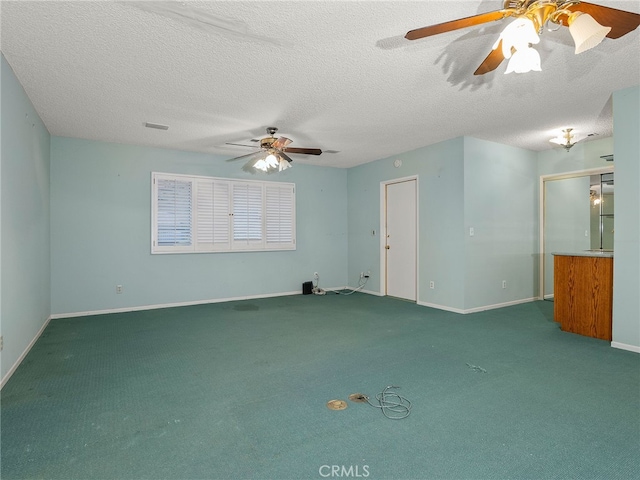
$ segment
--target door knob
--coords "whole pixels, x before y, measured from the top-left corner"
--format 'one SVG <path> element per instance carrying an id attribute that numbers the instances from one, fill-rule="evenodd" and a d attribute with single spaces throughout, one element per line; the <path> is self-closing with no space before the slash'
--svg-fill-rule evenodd
<path id="1" fill-rule="evenodd" d="M 388 245 L 386 245 L 385 248 L 385 249 L 389 250 L 387 249 L 390 249 L 390 246 Z"/>

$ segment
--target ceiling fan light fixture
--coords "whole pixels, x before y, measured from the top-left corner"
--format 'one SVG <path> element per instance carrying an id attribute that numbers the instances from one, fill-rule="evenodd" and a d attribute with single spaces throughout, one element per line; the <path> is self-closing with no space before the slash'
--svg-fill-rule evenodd
<path id="1" fill-rule="evenodd" d="M 278 166 L 278 171 L 282 171 L 287 169 L 291 167 L 292 166 L 290 162 L 283 158 L 280 158 Z"/>
<path id="2" fill-rule="evenodd" d="M 595 47 L 602 42 L 602 41 L 611 30 L 611 27 L 606 27 L 601 25 L 590 15 L 579 12 L 575 12 L 568 19 L 570 33 L 575 43 L 575 55 Z"/>
<path id="3" fill-rule="evenodd" d="M 265 157 L 264 161 L 268 170 L 269 169 L 277 168 L 279 165 L 279 157 L 276 156 L 273 152 L 269 152 L 267 156 Z"/>
<path id="4" fill-rule="evenodd" d="M 291 163 L 274 151 L 269 151 L 264 155 L 256 159 L 252 159 L 243 166 L 243 170 L 248 172 L 253 173 L 257 170 L 262 172 L 269 173 L 279 172 L 291 167 Z"/>
<path id="5" fill-rule="evenodd" d="M 519 50 L 518 50 L 510 57 L 505 74 L 508 74 L 512 72 L 519 73 L 526 73 L 532 71 L 541 71 L 541 61 L 539 53 L 533 47 L 529 47 Z"/>
<path id="6" fill-rule="evenodd" d="M 541 62 L 539 53 L 530 45 L 539 43 L 540 38 L 536 30 L 535 23 L 529 18 L 525 16 L 520 16 L 508 25 L 500 35 L 498 41 L 494 44 L 493 49 L 497 49 L 502 43 L 502 53 L 505 59 L 509 59 L 505 75 L 512 72 L 521 73 L 525 73 L 531 71 L 541 71 Z"/>
<path id="7" fill-rule="evenodd" d="M 544 26 L 552 16 L 558 10 L 558 2 L 554 0 L 538 0 L 530 3 L 525 14 L 527 18 L 531 19 L 537 32 L 542 33 Z"/>
<path id="8" fill-rule="evenodd" d="M 504 58 L 508 59 L 512 56 L 513 50 L 518 51 L 526 48 L 530 48 L 530 45 L 539 43 L 540 39 L 532 20 L 524 16 L 520 16 L 506 26 L 493 46 L 494 51 L 500 44 L 502 40 L 502 51 Z"/>
<path id="9" fill-rule="evenodd" d="M 249 162 L 246 166 L 252 168 L 256 170 L 260 170 L 266 172 L 268 171 L 269 167 L 265 159 L 261 158 L 257 160 Z"/>

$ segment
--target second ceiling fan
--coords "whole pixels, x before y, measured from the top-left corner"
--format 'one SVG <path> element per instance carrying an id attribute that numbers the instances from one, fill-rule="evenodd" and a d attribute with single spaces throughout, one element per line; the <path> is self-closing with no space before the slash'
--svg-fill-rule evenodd
<path id="1" fill-rule="evenodd" d="M 616 39 L 636 29 L 640 24 L 640 14 L 580 1 L 550 0 L 505 0 L 502 9 L 412 30 L 404 36 L 409 40 L 414 40 L 459 29 L 475 26 L 509 17 L 515 17 L 514 21 L 505 28 L 492 50 L 473 74 L 480 75 L 493 71 L 506 59 L 510 59 L 506 74 L 512 71 L 521 73 L 532 70 L 540 70 L 540 55 L 530 46 L 538 42 L 545 25 L 555 25 L 555 29 L 565 26 L 569 27 L 572 36 L 576 44 L 576 54 L 594 47 L 605 37 Z"/>
<path id="2" fill-rule="evenodd" d="M 229 159 L 228 161 L 235 161 L 241 159 L 245 159 L 249 161 L 243 166 L 243 170 L 253 173 L 257 170 L 263 171 L 267 173 L 271 173 L 284 170 L 290 167 L 293 160 L 287 155 L 289 154 L 321 155 L 323 150 L 316 148 L 288 147 L 293 142 L 288 138 L 283 136 L 275 138 L 275 135 L 279 128 L 274 127 L 267 127 L 266 130 L 269 136 L 255 141 L 260 143 L 260 150 L 252 153 Z M 249 146 L 241 144 L 227 143 L 228 145 Z"/>

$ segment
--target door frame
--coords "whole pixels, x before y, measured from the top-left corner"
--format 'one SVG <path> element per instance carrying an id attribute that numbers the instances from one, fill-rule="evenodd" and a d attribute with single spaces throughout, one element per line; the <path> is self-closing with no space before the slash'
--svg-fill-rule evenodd
<path id="1" fill-rule="evenodd" d="M 566 179 L 567 179 L 614 172 L 614 166 L 600 167 L 553 174 L 541 175 L 539 181 L 539 258 L 538 275 L 539 285 L 538 300 L 545 300 L 544 284 L 545 280 L 545 254 L 544 245 L 545 233 L 544 229 L 545 221 L 545 209 L 546 205 L 545 190 L 545 182 Z"/>
<path id="2" fill-rule="evenodd" d="M 416 303 L 420 303 L 420 284 L 419 280 L 420 276 L 419 261 L 419 235 L 420 227 L 419 220 L 420 216 L 419 213 L 420 197 L 418 175 L 408 176 L 380 182 L 380 226 L 379 224 L 380 239 L 380 296 L 386 296 L 386 285 L 387 281 L 386 274 L 386 251 L 385 247 L 386 243 L 386 186 L 392 184 L 401 183 L 414 180 L 416 189 L 416 282 Z"/>

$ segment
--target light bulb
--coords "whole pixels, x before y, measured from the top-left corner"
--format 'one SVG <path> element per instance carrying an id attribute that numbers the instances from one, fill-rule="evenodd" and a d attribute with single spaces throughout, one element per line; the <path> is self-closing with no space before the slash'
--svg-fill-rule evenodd
<path id="1" fill-rule="evenodd" d="M 532 20 L 526 17 L 518 17 L 506 27 L 493 47 L 494 51 L 502 43 L 502 52 L 505 59 L 510 59 L 506 69 L 505 74 L 513 72 L 520 73 L 525 73 L 531 71 L 541 71 L 539 53 L 530 45 L 539 43 L 540 39 Z"/>
<path id="2" fill-rule="evenodd" d="M 282 171 L 287 169 L 291 167 L 291 165 L 288 161 L 284 159 L 280 159 L 279 166 L 279 171 Z"/>
<path id="3" fill-rule="evenodd" d="M 512 49 L 518 50 L 522 50 L 531 46 L 529 45 L 539 43 L 540 39 L 535 29 L 533 22 L 528 17 L 518 17 L 505 28 L 496 42 L 493 47 L 494 51 L 498 46 L 501 40 L 503 56 L 508 60 L 512 55 Z"/>
<path id="4" fill-rule="evenodd" d="M 525 47 L 527 48 L 520 49 L 513 53 L 506 68 L 505 75 L 512 72 L 519 73 L 526 73 L 530 71 L 541 71 L 541 61 L 539 53 L 533 47 Z"/>
<path id="5" fill-rule="evenodd" d="M 266 172 L 268 168 L 268 164 L 267 163 L 264 159 L 260 159 L 254 164 L 254 168 Z"/>
<path id="6" fill-rule="evenodd" d="M 268 156 L 264 159 L 265 165 L 266 163 L 267 168 L 274 168 L 278 167 L 278 157 L 272 153 L 271 153 L 267 155 Z"/>

